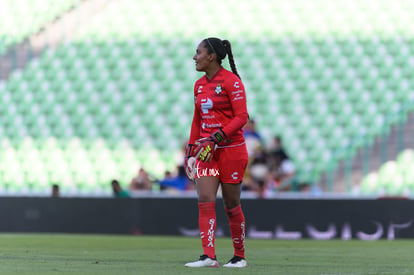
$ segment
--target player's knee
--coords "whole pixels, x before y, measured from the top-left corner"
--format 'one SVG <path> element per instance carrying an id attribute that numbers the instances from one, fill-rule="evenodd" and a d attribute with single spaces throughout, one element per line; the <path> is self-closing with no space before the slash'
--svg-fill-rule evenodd
<path id="1" fill-rule="evenodd" d="M 232 209 L 236 207 L 240 204 L 240 199 L 235 198 L 233 199 L 225 199 L 224 201 L 224 205 L 226 209 Z"/>
<path id="2" fill-rule="evenodd" d="M 198 202 L 215 202 L 216 200 L 216 195 L 214 194 L 215 195 L 200 193 L 198 195 Z"/>

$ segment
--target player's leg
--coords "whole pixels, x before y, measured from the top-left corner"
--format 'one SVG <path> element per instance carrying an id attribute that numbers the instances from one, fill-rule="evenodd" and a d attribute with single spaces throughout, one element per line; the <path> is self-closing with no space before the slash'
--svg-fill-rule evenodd
<path id="1" fill-rule="evenodd" d="M 234 250 L 234 257 L 223 267 L 246 267 L 247 263 L 245 259 L 245 242 L 246 226 L 244 214 L 241 206 L 240 199 L 242 187 L 241 185 L 247 164 L 248 160 L 247 151 L 244 145 L 233 148 L 226 148 L 225 153 L 220 160 L 219 164 L 220 172 L 220 178 L 224 205 L 227 216 L 229 220 L 230 228 Z"/>
<path id="2" fill-rule="evenodd" d="M 199 224 L 200 234 L 203 250 L 203 254 L 198 261 L 188 263 L 184 266 L 191 267 L 218 267 L 218 264 L 215 253 L 215 241 L 216 219 L 216 213 L 215 209 L 216 201 L 216 196 L 219 184 L 219 180 L 218 177 L 210 176 L 204 176 L 196 179 L 196 185 L 198 196 L 199 218 Z"/>
<path id="3" fill-rule="evenodd" d="M 207 176 L 209 177 L 201 177 L 196 180 L 196 184 L 198 195 L 199 219 L 199 223 L 200 235 L 202 243 L 203 250 L 205 254 L 211 258 L 215 258 L 215 241 L 216 219 L 216 196 L 219 184 L 219 181 L 217 177 Z"/>
<path id="4" fill-rule="evenodd" d="M 234 251 L 234 257 L 223 267 L 246 267 L 247 263 L 245 259 L 245 246 L 246 232 L 245 219 L 243 211 L 240 202 L 241 184 L 228 184 L 222 183 L 222 189 L 223 199 L 226 213 L 229 220 L 231 234 Z"/>

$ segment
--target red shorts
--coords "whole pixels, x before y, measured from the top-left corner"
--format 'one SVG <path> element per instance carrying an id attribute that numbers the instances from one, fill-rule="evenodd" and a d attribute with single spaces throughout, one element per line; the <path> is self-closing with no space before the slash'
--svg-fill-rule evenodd
<path id="1" fill-rule="evenodd" d="M 196 169 L 195 178 L 198 178 L 206 176 L 212 176 L 219 177 L 220 182 L 224 183 L 237 184 L 242 182 L 245 171 L 248 161 L 248 155 L 246 147 L 247 145 L 243 144 L 238 146 L 230 147 L 217 148 L 214 154 L 213 159 L 209 163 L 198 161 L 196 163 Z"/>

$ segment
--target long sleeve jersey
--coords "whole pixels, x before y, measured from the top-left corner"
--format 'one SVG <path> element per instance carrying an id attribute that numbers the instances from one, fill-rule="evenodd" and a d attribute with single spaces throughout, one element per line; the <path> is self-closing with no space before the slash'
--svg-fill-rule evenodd
<path id="1" fill-rule="evenodd" d="M 242 128 L 247 123 L 248 115 L 246 103 L 246 98 L 244 86 L 240 79 L 232 72 L 221 67 L 214 76 L 210 79 L 205 75 L 196 81 L 194 87 L 194 102 L 195 106 L 189 142 L 190 144 L 194 144 L 197 139 L 209 136 L 217 130 L 221 128 L 227 137 L 219 146 L 229 146 L 241 144 L 244 142 L 243 132 Z"/>

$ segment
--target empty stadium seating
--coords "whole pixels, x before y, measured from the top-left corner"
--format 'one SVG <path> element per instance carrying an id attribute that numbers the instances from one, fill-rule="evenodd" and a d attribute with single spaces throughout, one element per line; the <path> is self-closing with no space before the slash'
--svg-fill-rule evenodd
<path id="1" fill-rule="evenodd" d="M 362 181 L 359 192 L 365 195 L 383 195 L 406 196 L 413 194 L 414 190 L 414 173 L 411 171 L 414 166 L 414 149 L 407 149 L 400 152 L 395 160 L 388 161 L 381 166 L 378 172 L 373 172 L 367 175 Z"/>
<path id="2" fill-rule="evenodd" d="M 50 182 L 62 182 L 64 193 L 86 192 L 104 192 L 114 176 L 126 183 L 141 165 L 158 177 L 162 176 L 164 169 L 175 169 L 175 158 L 188 135 L 192 112 L 192 84 L 200 75 L 195 72 L 192 59 L 196 46 L 202 38 L 213 35 L 229 39 L 233 44 L 236 63 L 247 90 L 249 114 L 256 119 L 259 130 L 268 142 L 276 133 L 281 136 L 298 169 L 298 178 L 304 182 L 317 182 L 323 172 L 334 169 L 339 160 L 353 156 L 358 148 L 372 142 L 376 136 L 387 133 L 391 125 L 404 121 L 408 112 L 414 111 L 414 81 L 411 76 L 414 66 L 413 30 L 407 24 L 414 9 L 404 1 L 359 1 L 260 1 L 256 3 L 233 1 L 211 1 L 207 4 L 182 1 L 171 6 L 167 0 L 153 1 L 120 0 L 111 2 L 86 25 L 81 28 L 73 40 L 65 42 L 55 49 L 48 49 L 39 60 L 33 60 L 23 72 L 15 71 L 0 92 L 2 99 L 0 135 L 7 152 L 2 161 L 10 164 L 10 169 L 3 168 L 0 174 L 8 192 L 40 192 Z M 228 13 L 225 17 L 214 11 L 217 6 Z M 30 151 L 30 161 L 23 156 Z"/>
<path id="3" fill-rule="evenodd" d="M 48 0 L 38 0 L 34 1 L 20 0 L 3 0 L 1 4 L 0 15 L 2 22 L 0 25 L 0 55 L 4 53 L 7 49 L 9 47 L 15 44 L 22 42 L 26 37 L 39 31 L 43 25 L 53 20 L 63 12 L 71 8 L 82 0 L 62 0 L 58 1 Z"/>

